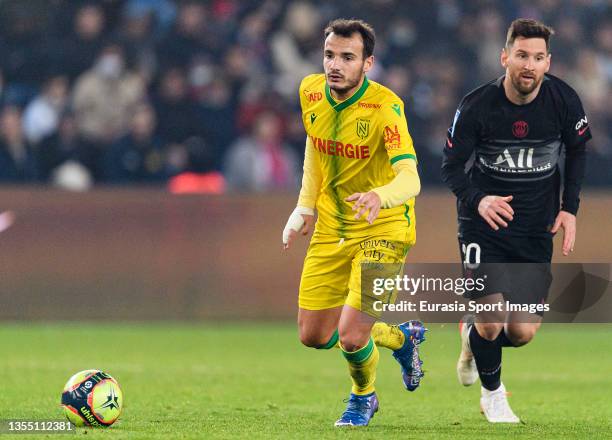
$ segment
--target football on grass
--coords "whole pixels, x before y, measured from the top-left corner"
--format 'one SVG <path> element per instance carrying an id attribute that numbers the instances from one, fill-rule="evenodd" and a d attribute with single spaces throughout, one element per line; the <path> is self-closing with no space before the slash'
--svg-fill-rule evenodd
<path id="1" fill-rule="evenodd" d="M 81 371 L 73 375 L 66 384 L 62 393 L 61 402 L 66 416 L 75 426 L 107 427 L 113 424 L 118 418 L 121 413 L 123 402 L 123 394 L 117 381 L 110 375 L 102 371 L 93 369 Z"/>

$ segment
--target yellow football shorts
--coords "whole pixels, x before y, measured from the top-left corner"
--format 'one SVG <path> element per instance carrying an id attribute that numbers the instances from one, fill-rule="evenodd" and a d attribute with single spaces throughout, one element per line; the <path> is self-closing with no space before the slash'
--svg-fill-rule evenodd
<path id="1" fill-rule="evenodd" d="M 315 231 L 310 243 L 304 263 L 299 292 L 299 307 L 308 310 L 322 310 L 347 305 L 375 316 L 380 315 L 372 312 L 373 301 L 394 302 L 397 292 L 392 292 L 383 297 L 375 295 L 370 288 L 364 289 L 362 299 L 362 267 L 371 274 L 370 268 L 374 269 L 374 273 L 387 277 L 401 274 L 407 253 L 414 242 L 408 241 L 409 233 L 406 229 L 377 236 L 341 239 L 335 235 L 323 234 Z"/>

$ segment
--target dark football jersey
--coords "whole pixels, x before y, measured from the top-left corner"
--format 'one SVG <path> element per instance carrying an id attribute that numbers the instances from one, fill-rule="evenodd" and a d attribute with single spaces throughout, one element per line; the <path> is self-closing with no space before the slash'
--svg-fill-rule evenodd
<path id="1" fill-rule="evenodd" d="M 568 84 L 551 75 L 546 75 L 536 98 L 528 104 L 517 105 L 508 100 L 505 94 L 502 77 L 476 89 L 463 98 L 449 130 L 443 156 L 442 177 L 458 198 L 458 212 L 460 228 L 477 228 L 487 232 L 494 232 L 477 211 L 478 204 L 485 195 L 514 196 L 510 204 L 514 211 L 514 219 L 508 223 L 508 228 L 500 228 L 499 234 L 530 236 L 550 236 L 549 232 L 559 210 L 560 194 L 560 159 L 562 151 L 566 154 L 562 210 L 577 214 L 580 188 L 584 174 L 585 162 L 585 144 L 591 137 L 587 119 L 578 95 Z M 465 166 L 472 156 L 474 160 L 466 175 Z"/>

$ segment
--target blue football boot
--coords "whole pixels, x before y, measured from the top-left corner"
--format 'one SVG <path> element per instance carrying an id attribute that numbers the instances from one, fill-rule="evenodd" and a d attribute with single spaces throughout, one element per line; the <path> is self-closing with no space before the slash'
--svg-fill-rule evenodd
<path id="1" fill-rule="evenodd" d="M 422 370 L 423 361 L 419 358 L 418 347 L 425 339 L 424 335 L 427 330 L 420 321 L 412 320 L 399 325 L 399 329 L 403 332 L 405 339 L 403 346 L 400 349 L 393 351 L 393 356 L 401 366 L 402 378 L 404 385 L 408 391 L 413 391 L 417 389 L 424 374 Z"/>
<path id="2" fill-rule="evenodd" d="M 367 426 L 370 420 L 378 410 L 379 406 L 379 403 L 375 392 L 365 395 L 356 395 L 351 393 L 347 403 L 347 407 L 340 419 L 335 422 L 335 426 Z"/>

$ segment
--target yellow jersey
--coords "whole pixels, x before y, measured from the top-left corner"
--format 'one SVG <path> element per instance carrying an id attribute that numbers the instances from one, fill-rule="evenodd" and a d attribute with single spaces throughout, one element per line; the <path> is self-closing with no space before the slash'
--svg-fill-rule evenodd
<path id="1" fill-rule="evenodd" d="M 404 105 L 401 99 L 386 87 L 365 78 L 361 87 L 349 98 L 341 102 L 336 102 L 330 92 L 324 74 L 314 74 L 303 78 L 299 91 L 303 122 L 307 136 L 306 148 L 313 152 L 322 175 L 322 179 L 316 203 L 318 218 L 316 227 L 319 232 L 350 238 L 406 230 L 408 242 L 415 242 L 415 226 L 414 197 L 401 206 L 382 210 L 371 226 L 365 219 L 366 215 L 355 221 L 352 204 L 344 199 L 355 192 L 366 192 L 389 183 L 396 177 L 391 165 L 398 161 L 407 159 L 416 161 L 416 155 L 404 113 Z"/>

